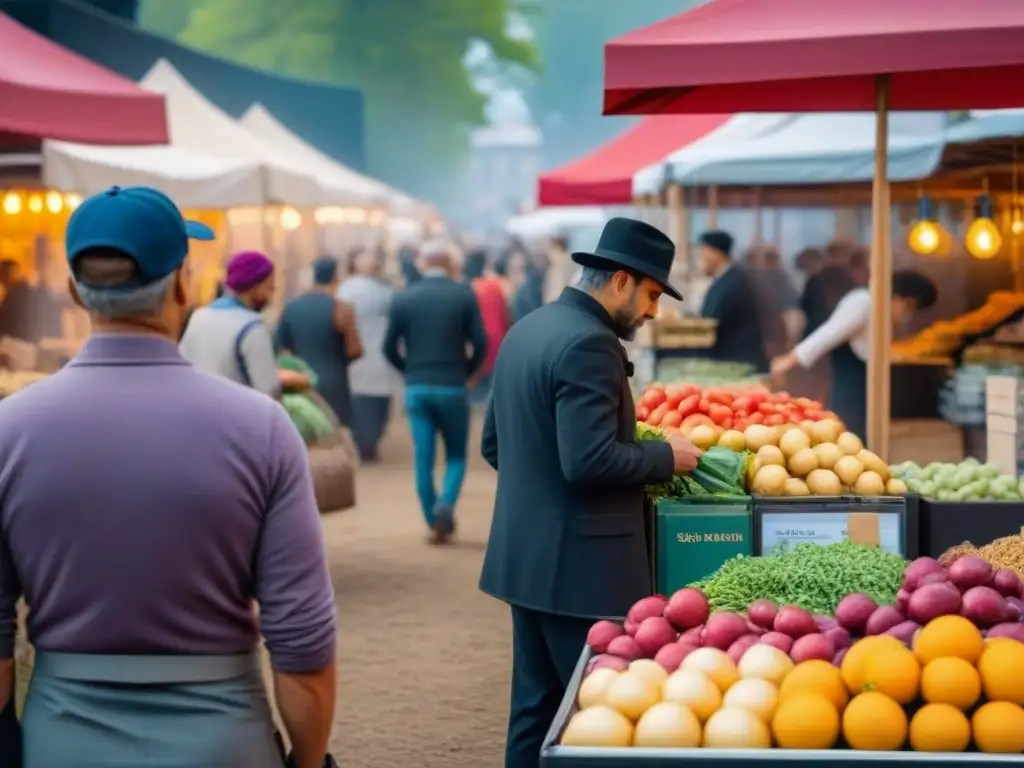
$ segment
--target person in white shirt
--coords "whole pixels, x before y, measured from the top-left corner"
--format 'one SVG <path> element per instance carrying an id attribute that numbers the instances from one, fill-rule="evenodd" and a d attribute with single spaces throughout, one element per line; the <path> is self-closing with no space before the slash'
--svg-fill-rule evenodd
<path id="1" fill-rule="evenodd" d="M 808 368 L 828 355 L 830 371 L 829 409 L 836 413 L 849 431 L 864 436 L 866 429 L 867 370 L 866 361 L 869 354 L 872 309 L 868 288 L 859 287 L 848 292 L 840 301 L 826 322 L 788 353 L 771 360 L 771 374 L 778 379 L 798 367 Z M 937 287 L 929 277 L 912 270 L 903 270 L 893 274 L 892 319 L 894 326 L 904 323 L 917 311 L 932 306 L 937 298 Z"/>

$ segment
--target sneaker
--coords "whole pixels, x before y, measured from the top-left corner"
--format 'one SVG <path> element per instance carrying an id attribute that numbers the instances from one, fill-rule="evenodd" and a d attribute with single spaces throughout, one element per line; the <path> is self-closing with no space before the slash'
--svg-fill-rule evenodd
<path id="1" fill-rule="evenodd" d="M 444 532 L 449 535 L 453 534 L 455 530 L 455 523 L 453 509 L 447 505 L 439 502 L 434 508 L 435 527 L 439 525 Z"/>

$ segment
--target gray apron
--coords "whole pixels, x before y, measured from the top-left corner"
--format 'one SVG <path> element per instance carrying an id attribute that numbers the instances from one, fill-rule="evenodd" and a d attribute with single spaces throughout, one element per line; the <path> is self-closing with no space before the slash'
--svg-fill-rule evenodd
<path id="1" fill-rule="evenodd" d="M 25 768 L 282 768 L 284 762 L 278 747 L 257 653 L 228 656 L 162 656 L 38 653 L 22 720 Z"/>

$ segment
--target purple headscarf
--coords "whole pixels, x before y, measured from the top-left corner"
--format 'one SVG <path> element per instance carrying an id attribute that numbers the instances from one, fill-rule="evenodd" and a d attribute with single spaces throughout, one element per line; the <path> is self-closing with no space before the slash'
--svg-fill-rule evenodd
<path id="1" fill-rule="evenodd" d="M 254 251 L 246 251 L 235 254 L 227 263 L 225 284 L 233 293 L 242 293 L 260 284 L 274 272 L 273 262 L 264 254 Z"/>

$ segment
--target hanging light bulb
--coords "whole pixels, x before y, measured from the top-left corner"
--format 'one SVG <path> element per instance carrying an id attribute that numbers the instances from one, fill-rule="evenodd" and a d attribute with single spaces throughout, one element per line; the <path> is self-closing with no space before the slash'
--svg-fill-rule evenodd
<path id="1" fill-rule="evenodd" d="M 54 215 L 58 214 L 63 210 L 64 204 L 64 200 L 60 193 L 53 191 L 47 193 L 45 199 L 46 207 L 49 212 Z"/>
<path id="2" fill-rule="evenodd" d="M 1019 236 L 1024 235 L 1024 215 L 1019 207 L 1015 207 L 1013 212 L 1011 226 L 1011 231 L 1014 236 Z"/>
<path id="3" fill-rule="evenodd" d="M 66 206 L 71 210 L 76 209 L 80 205 L 82 201 L 82 197 L 79 195 L 74 193 L 70 193 L 65 196 L 64 202 Z"/>
<path id="4" fill-rule="evenodd" d="M 1002 247 L 1002 237 L 999 229 L 992 218 L 993 213 L 990 199 L 986 193 L 978 197 L 976 217 L 967 230 L 965 241 L 966 248 L 975 258 L 986 259 L 992 258 L 998 254 Z"/>
<path id="5" fill-rule="evenodd" d="M 37 214 L 43 211 L 44 204 L 42 196 L 38 195 L 31 195 L 28 201 L 28 208 L 31 213 Z"/>
<path id="6" fill-rule="evenodd" d="M 931 203 L 928 197 L 922 196 L 919 202 L 919 214 L 918 219 L 911 228 L 908 234 L 908 246 L 915 253 L 922 255 L 932 255 L 938 250 L 941 244 L 942 236 L 941 228 L 934 219 L 931 208 Z"/>
<path id="7" fill-rule="evenodd" d="M 301 226 L 302 220 L 301 214 L 295 208 L 284 208 L 281 212 L 280 222 L 282 227 L 287 230 L 296 230 Z"/>
<path id="8" fill-rule="evenodd" d="M 22 198 L 17 192 L 8 192 L 3 199 L 3 213 L 10 215 L 16 215 L 20 213 L 22 209 Z"/>

